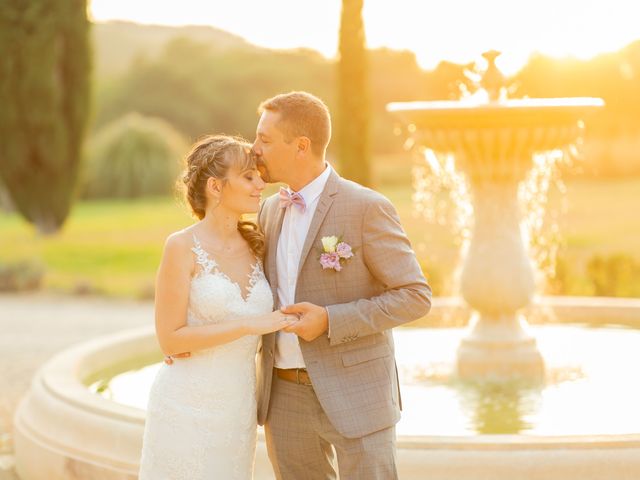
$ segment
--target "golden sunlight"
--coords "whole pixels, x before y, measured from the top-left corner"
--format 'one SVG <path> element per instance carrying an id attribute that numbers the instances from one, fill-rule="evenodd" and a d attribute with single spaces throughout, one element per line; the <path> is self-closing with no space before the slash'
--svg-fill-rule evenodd
<path id="1" fill-rule="evenodd" d="M 494 48 L 504 52 L 498 64 L 507 73 L 513 73 L 524 64 L 531 53 L 538 52 L 558 57 L 570 56 L 584 58 L 620 48 L 640 37 L 636 21 L 640 8 L 633 2 L 622 0 L 564 0 L 560 2 L 549 0 L 521 2 L 458 0 L 442 2 L 426 2 L 418 0 L 396 0 L 392 6 L 387 2 L 365 1 L 364 15 L 368 45 L 372 48 L 384 47 L 412 50 L 423 68 L 433 68 L 441 60 L 465 63 L 479 59 L 481 52 Z M 270 48 L 313 48 L 330 58 L 336 54 L 340 6 L 340 0 L 306 1 L 284 0 L 274 3 L 257 0 L 240 0 L 219 4 L 194 0 L 184 0 L 180 2 L 145 0 L 91 0 L 90 15 L 96 22 L 118 19 L 144 23 L 175 25 L 198 24 L 210 25 L 242 36 L 252 43 Z"/>

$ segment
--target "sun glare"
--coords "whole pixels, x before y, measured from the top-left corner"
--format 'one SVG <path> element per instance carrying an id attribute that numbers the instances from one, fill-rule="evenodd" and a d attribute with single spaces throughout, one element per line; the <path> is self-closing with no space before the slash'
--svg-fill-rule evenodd
<path id="1" fill-rule="evenodd" d="M 430 2 L 415 0 L 396 0 L 392 9 L 386 2 L 366 2 L 364 15 L 369 46 L 374 48 L 385 46 L 398 49 L 409 49 L 415 52 L 419 63 L 425 68 L 434 68 L 441 59 L 464 64 L 478 59 L 483 51 L 494 49 L 504 52 L 496 63 L 506 73 L 513 73 L 523 66 L 532 53 L 537 52 L 556 57 L 575 57 L 585 59 L 604 52 L 616 50 L 640 38 L 640 29 L 636 26 L 640 5 L 619 0 L 604 1 L 584 0 L 547 0 L 508 2 L 502 0 Z"/>
<path id="2" fill-rule="evenodd" d="M 464 64 L 478 59 L 483 51 L 496 48 L 504 53 L 497 62 L 505 73 L 515 73 L 534 51 L 557 57 L 589 58 L 599 53 L 616 50 L 640 38 L 637 22 L 640 5 L 624 0 L 547 0 L 508 2 L 501 0 L 456 0 L 437 2 L 426 2 L 422 0 L 397 0 L 393 2 L 365 1 L 363 13 L 368 46 L 372 48 L 385 47 L 414 51 L 422 68 L 434 68 L 442 59 Z M 328 57 L 336 56 L 341 0 L 280 0 L 276 2 L 264 2 L 260 0 L 239 0 L 224 3 L 184 0 L 178 3 L 165 0 L 91 0 L 90 16 L 97 21 L 121 19 L 142 23 L 174 25 L 199 24 L 211 25 L 244 37 L 252 43 L 270 48 L 313 48 Z"/>

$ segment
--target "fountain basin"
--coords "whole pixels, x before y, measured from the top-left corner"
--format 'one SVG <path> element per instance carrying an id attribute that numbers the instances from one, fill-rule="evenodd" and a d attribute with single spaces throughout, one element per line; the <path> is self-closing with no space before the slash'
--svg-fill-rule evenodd
<path id="1" fill-rule="evenodd" d="M 387 110 L 407 124 L 420 145 L 438 152 L 455 154 L 458 168 L 468 176 L 472 184 L 487 181 L 522 180 L 532 165 L 532 154 L 562 149 L 572 144 L 581 136 L 583 129 L 583 119 L 604 105 L 603 99 L 587 97 L 553 98 L 514 99 L 482 104 L 460 101 L 435 101 L 395 102 L 387 104 Z"/>
<path id="2" fill-rule="evenodd" d="M 121 370 L 124 365 L 149 363 L 160 359 L 152 327 L 102 338 L 62 352 L 45 365 L 35 377 L 30 392 L 20 405 L 15 418 L 16 468 L 22 480 L 49 480 L 83 478 L 110 479 L 136 479 L 145 414 L 143 410 L 111 401 L 89 391 L 87 384 L 97 377 Z M 622 434 L 576 435 L 427 435 L 398 434 L 399 475 L 404 479 L 509 479 L 525 477 L 529 479 L 636 479 L 640 477 L 640 431 Z M 608 300 L 603 307 L 592 300 L 598 318 L 603 319 L 602 314 L 611 313 L 606 307 L 626 313 L 625 322 L 640 325 L 640 302 Z M 256 480 L 273 478 L 262 437 L 260 438 L 256 462 Z M 576 309 L 571 309 L 572 299 L 563 299 L 560 306 L 574 313 L 573 321 L 586 320 L 595 312 L 576 298 Z M 440 318 L 450 307 L 447 301 L 434 305 L 433 315 Z"/>
<path id="3" fill-rule="evenodd" d="M 560 125 L 574 122 L 594 110 L 604 106 L 604 102 L 601 98 L 587 97 L 569 97 L 565 98 L 536 98 L 514 99 L 485 103 L 477 103 L 469 101 L 430 101 L 392 102 L 387 105 L 387 111 L 395 114 L 402 118 L 409 124 L 415 125 L 418 129 L 437 129 L 452 128 L 456 129 L 490 127 L 538 127 L 542 125 Z"/>

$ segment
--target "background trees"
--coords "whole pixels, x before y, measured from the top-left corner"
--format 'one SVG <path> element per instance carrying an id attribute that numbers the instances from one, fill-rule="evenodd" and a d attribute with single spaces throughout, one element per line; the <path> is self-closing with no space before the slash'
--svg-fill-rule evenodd
<path id="1" fill-rule="evenodd" d="M 36 227 L 42 233 L 48 234 L 58 230 L 69 212 L 75 190 L 81 155 L 81 147 L 89 110 L 90 64 L 89 28 L 85 0 L 7 0 L 0 3 L 0 170 L 0 175 L 17 211 Z"/>
<path id="2" fill-rule="evenodd" d="M 343 0 L 341 18 L 339 40 L 338 81 L 337 136 L 338 148 L 338 158 L 343 176 L 367 186 L 371 186 L 369 136 L 369 121 L 371 108 L 369 94 L 369 74 L 364 25 L 362 17 L 363 0 Z"/>
<path id="3" fill-rule="evenodd" d="M 239 134 L 252 141 L 256 122 L 256 106 L 265 98 L 288 90 L 308 90 L 326 101 L 334 115 L 334 140 L 329 147 L 329 158 L 343 175 L 376 187 L 397 169 L 388 155 L 401 155 L 405 134 L 384 106 L 392 101 L 455 99 L 461 95 L 460 83 L 467 83 L 462 66 L 443 61 L 431 71 L 420 68 L 413 53 L 384 49 L 366 50 L 361 18 L 362 0 L 344 0 L 339 63 L 307 49 L 278 51 L 256 47 L 235 36 L 214 28 L 145 26 L 122 22 L 88 25 L 84 0 L 7 0 L 0 3 L 0 185 L 0 208 L 13 208 L 44 233 L 57 230 L 66 217 L 76 191 L 82 139 L 88 115 L 90 59 L 95 61 L 97 74 L 93 79 L 93 120 L 88 129 L 91 137 L 100 135 L 102 128 L 132 112 L 166 121 L 189 142 L 212 131 Z M 580 175 L 615 177 L 640 174 L 640 88 L 640 41 L 619 50 L 587 60 L 556 60 L 536 55 L 512 80 L 516 83 L 515 96 L 598 96 L 604 98 L 608 107 L 589 120 Z M 89 34 L 96 46 L 95 57 L 90 58 Z M 97 143 L 92 141 L 86 150 L 90 158 Z M 385 165 L 383 174 L 368 165 Z"/>

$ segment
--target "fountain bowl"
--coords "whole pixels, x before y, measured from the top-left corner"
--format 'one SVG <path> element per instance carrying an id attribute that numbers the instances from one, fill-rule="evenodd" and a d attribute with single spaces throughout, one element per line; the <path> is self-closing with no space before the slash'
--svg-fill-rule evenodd
<path id="1" fill-rule="evenodd" d="M 585 115 L 604 106 L 604 102 L 601 98 L 587 97 L 567 97 L 565 98 L 535 98 L 513 99 L 482 103 L 470 101 L 432 101 L 392 102 L 387 105 L 387 111 L 401 117 L 409 124 L 415 125 L 419 129 L 502 127 L 538 127 L 545 124 L 558 125 L 574 122 Z"/>
<path id="2" fill-rule="evenodd" d="M 586 97 L 566 98 L 509 99 L 503 101 L 480 103 L 457 101 L 394 102 L 387 105 L 387 110 L 402 120 L 419 139 L 420 144 L 435 151 L 453 153 L 459 156 L 460 161 L 468 162 L 479 161 L 486 168 L 496 163 L 512 162 L 521 160 L 528 169 L 532 153 L 561 149 L 574 142 L 581 135 L 583 128 L 582 119 L 594 111 L 604 106 L 603 99 Z M 521 177 L 525 170 L 512 167 Z"/>

